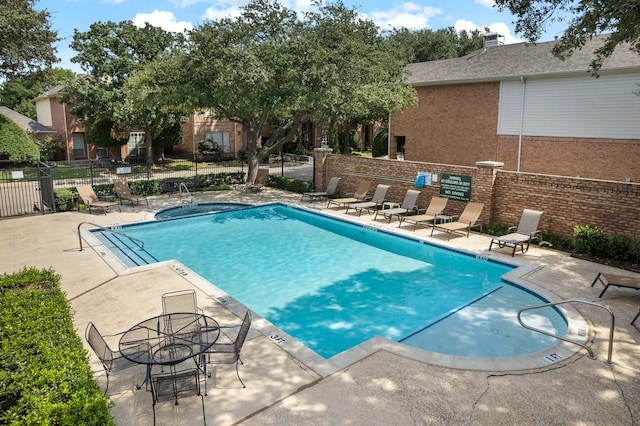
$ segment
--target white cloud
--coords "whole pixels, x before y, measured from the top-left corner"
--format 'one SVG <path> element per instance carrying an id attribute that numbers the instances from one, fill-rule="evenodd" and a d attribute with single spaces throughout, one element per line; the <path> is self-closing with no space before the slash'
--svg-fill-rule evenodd
<path id="1" fill-rule="evenodd" d="M 485 26 L 488 27 L 491 32 L 495 32 L 505 37 L 504 44 L 510 44 L 523 42 L 524 40 L 516 37 L 511 34 L 511 30 L 509 26 L 502 22 L 498 22 L 487 25 L 478 25 L 470 21 L 466 20 L 456 20 L 454 27 L 458 32 L 465 30 L 469 32 L 477 29 L 484 33 Z"/>
<path id="2" fill-rule="evenodd" d="M 242 11 L 239 6 L 231 6 L 225 9 L 221 9 L 215 6 L 213 7 L 207 8 L 202 18 L 206 20 L 218 20 L 224 18 L 233 18 L 237 17 L 241 15 Z"/>
<path id="3" fill-rule="evenodd" d="M 422 6 L 412 2 L 408 2 L 396 5 L 391 9 L 384 11 L 379 11 L 371 12 L 368 17 L 377 24 L 380 28 L 384 29 L 399 28 L 403 27 L 414 30 L 423 29 L 429 27 L 429 19 L 442 13 L 440 9 L 427 6 Z"/>
<path id="4" fill-rule="evenodd" d="M 494 0 L 475 0 L 475 3 L 479 4 L 488 8 L 493 8 L 495 4 Z"/>
<path id="5" fill-rule="evenodd" d="M 172 12 L 155 10 L 151 13 L 138 13 L 133 19 L 134 26 L 143 27 L 147 22 L 153 26 L 163 28 L 165 31 L 176 32 L 190 31 L 193 27 L 192 23 L 185 21 L 178 22 Z"/>

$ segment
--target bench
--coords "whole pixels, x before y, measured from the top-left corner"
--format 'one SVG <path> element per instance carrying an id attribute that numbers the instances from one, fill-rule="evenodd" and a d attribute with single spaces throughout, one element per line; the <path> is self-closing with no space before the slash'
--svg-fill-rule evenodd
<path id="1" fill-rule="evenodd" d="M 617 275 L 609 274 L 599 273 L 593 282 L 591 286 L 592 287 L 599 281 L 605 286 L 602 292 L 600 293 L 599 298 L 603 296 L 609 286 L 613 286 L 629 288 L 637 290 L 640 290 L 640 277 L 633 277 Z"/>

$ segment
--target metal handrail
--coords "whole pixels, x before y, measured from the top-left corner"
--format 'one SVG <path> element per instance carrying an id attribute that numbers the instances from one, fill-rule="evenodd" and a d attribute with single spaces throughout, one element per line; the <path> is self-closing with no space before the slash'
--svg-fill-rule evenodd
<path id="1" fill-rule="evenodd" d="M 144 249 L 144 242 L 141 240 L 130 236 L 124 233 L 108 228 L 99 225 L 88 221 L 83 221 L 78 225 L 77 230 L 79 239 L 80 251 L 84 250 L 83 249 L 82 238 L 80 233 L 80 229 L 83 224 L 88 224 L 98 228 L 98 229 L 120 235 L 140 244 L 139 245 L 139 249 L 142 250 Z"/>
<path id="2" fill-rule="evenodd" d="M 184 187 L 185 192 L 189 195 L 190 201 L 189 199 L 190 204 L 193 200 L 193 196 L 190 192 L 188 188 L 184 182 L 181 182 L 179 188 L 179 198 L 182 203 L 182 192 Z"/>
<path id="3" fill-rule="evenodd" d="M 614 365 L 612 362 L 612 353 L 614 332 L 615 318 L 613 311 L 608 307 L 599 303 L 577 299 L 567 299 L 562 301 L 526 307 L 519 310 L 517 316 L 517 318 L 521 326 L 530 330 L 534 331 L 571 343 L 581 346 L 588 351 L 590 359 L 597 359 L 591 348 L 583 344 L 549 332 L 529 326 L 523 323 L 521 316 L 522 312 L 529 310 L 569 303 L 581 303 L 603 308 L 610 313 L 611 319 L 609 340 L 608 357 L 606 362 L 605 360 L 605 365 L 610 366 Z"/>

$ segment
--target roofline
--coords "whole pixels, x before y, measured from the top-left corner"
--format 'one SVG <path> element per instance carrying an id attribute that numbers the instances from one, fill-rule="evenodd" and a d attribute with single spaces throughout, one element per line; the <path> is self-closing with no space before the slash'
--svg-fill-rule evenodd
<path id="1" fill-rule="evenodd" d="M 579 71 L 578 70 L 570 71 L 552 71 L 541 73 L 524 74 L 520 75 L 509 74 L 492 76 L 463 78 L 448 80 L 435 80 L 422 82 L 410 83 L 412 87 L 419 87 L 440 85 L 461 84 L 474 83 L 497 82 L 509 80 L 518 80 L 522 78 L 534 78 L 557 77 L 563 78 L 588 74 L 591 72 L 587 69 Z M 632 66 L 622 67 L 600 70 L 597 75 L 614 75 L 626 73 L 630 71 L 635 71 L 640 72 L 640 66 Z"/>

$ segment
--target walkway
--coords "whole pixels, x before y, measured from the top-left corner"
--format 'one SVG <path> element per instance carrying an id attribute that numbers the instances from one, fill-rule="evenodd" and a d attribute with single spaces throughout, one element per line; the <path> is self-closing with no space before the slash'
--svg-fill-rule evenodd
<path id="1" fill-rule="evenodd" d="M 324 377 L 287 353 L 268 336 L 259 332 L 265 325 L 256 323 L 243 350 L 244 365 L 239 370 L 248 388 L 241 389 L 232 367 L 220 368 L 208 382 L 208 394 L 205 400 L 207 424 L 277 425 L 282 424 L 311 425 L 519 424 L 538 425 L 559 424 L 640 425 L 640 330 L 628 324 L 640 307 L 640 293 L 626 289 L 610 288 L 601 301 L 597 296 L 602 289 L 589 287 L 598 271 L 625 274 L 631 273 L 573 258 L 565 254 L 535 247 L 519 259 L 540 266 L 527 279 L 564 298 L 576 298 L 602 302 L 614 310 L 616 319 L 613 367 L 604 365 L 607 354 L 609 317 L 604 311 L 587 306 L 576 306 L 590 323 L 592 347 L 598 359 L 590 360 L 583 349 L 574 356 L 541 369 L 512 372 L 471 371 L 436 366 L 382 350 Z M 161 296 L 164 292 L 194 287 L 203 310 L 224 324 L 239 323 L 241 319 L 169 264 L 126 275 L 117 275 L 94 249 L 80 250 L 76 228 L 82 220 L 108 225 L 149 219 L 162 206 L 179 204 L 178 198 L 165 196 L 151 197 L 149 206 L 124 207 L 107 215 L 73 212 L 1 220 L 0 273 L 14 272 L 25 266 L 51 267 L 62 276 L 61 284 L 75 311 L 75 324 L 81 337 L 88 321 L 93 321 L 104 334 L 118 332 L 161 311 Z M 144 377 L 144 367 L 137 366 L 112 376 L 108 394 L 115 403 L 112 412 L 118 425 L 150 425 L 152 420 L 151 395 L 143 389 L 137 391 L 134 385 Z M 158 425 L 202 425 L 201 411 L 198 398 L 180 400 L 179 406 L 166 402 L 157 407 Z M 258 194 L 246 194 L 242 191 L 196 194 L 195 201 L 299 202 L 299 195 L 269 189 Z M 453 238 L 449 245 L 482 253 L 489 245 L 488 237 L 473 233 L 470 238 Z M 92 352 L 89 360 L 103 389 L 106 377 Z M 325 202 L 304 203 L 324 209 Z M 416 233 L 429 239 L 427 230 L 420 229 Z M 496 257 L 511 258 L 508 254 L 497 253 Z M 362 221 L 371 221 L 371 216 L 362 215 Z M 108 342 L 117 348 L 117 339 Z"/>

